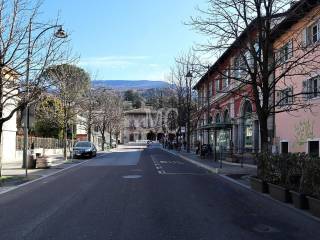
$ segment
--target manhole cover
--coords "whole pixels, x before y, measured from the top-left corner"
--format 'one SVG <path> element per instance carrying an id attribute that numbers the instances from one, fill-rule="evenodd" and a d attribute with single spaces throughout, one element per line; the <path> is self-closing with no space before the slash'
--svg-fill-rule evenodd
<path id="1" fill-rule="evenodd" d="M 128 176 L 123 176 L 123 178 L 128 179 L 133 179 L 140 178 L 143 176 L 139 175 L 126 175 Z"/>
<path id="2" fill-rule="evenodd" d="M 260 224 L 256 226 L 252 229 L 255 231 L 261 233 L 269 233 L 278 232 L 278 230 L 270 226 L 264 224 Z"/>

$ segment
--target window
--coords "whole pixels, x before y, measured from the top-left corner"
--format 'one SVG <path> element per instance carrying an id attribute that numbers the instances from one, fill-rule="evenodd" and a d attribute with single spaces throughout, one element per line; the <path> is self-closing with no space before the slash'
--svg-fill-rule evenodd
<path id="1" fill-rule="evenodd" d="M 303 91 L 305 98 L 306 99 L 310 99 L 315 98 L 320 96 L 320 77 L 318 76 L 307 80 L 303 82 Z"/>
<path id="2" fill-rule="evenodd" d="M 229 70 L 225 70 L 222 75 L 222 89 L 224 89 L 228 87 L 229 85 Z"/>
<path id="3" fill-rule="evenodd" d="M 209 97 L 212 97 L 212 81 L 210 81 L 209 84 Z"/>
<path id="4" fill-rule="evenodd" d="M 219 93 L 217 92 L 221 90 L 220 87 L 220 79 L 216 79 L 215 82 L 215 89 L 216 93 Z"/>
<path id="5" fill-rule="evenodd" d="M 242 77 L 246 75 L 246 69 L 247 71 L 246 64 L 243 59 L 244 56 L 241 55 L 241 52 L 240 55 L 235 58 L 234 61 L 234 77 L 237 79 L 241 80 Z M 246 55 L 245 56 L 246 58 Z"/>
<path id="6" fill-rule="evenodd" d="M 220 123 L 221 122 L 221 118 L 219 112 L 217 115 L 216 113 L 215 119 L 215 123 Z"/>
<path id="7" fill-rule="evenodd" d="M 281 90 L 278 92 L 279 96 L 278 94 L 279 100 L 278 98 L 279 104 L 279 106 L 285 106 L 293 103 L 293 89 L 292 87 L 288 87 L 288 88 Z"/>
<path id="8" fill-rule="evenodd" d="M 279 49 L 278 56 L 278 61 L 281 63 L 285 62 L 290 59 L 293 55 L 293 44 L 291 39 L 290 41 L 285 44 Z"/>
<path id="9" fill-rule="evenodd" d="M 320 40 L 320 21 L 317 21 L 317 22 L 310 26 L 305 29 L 303 33 L 303 41 L 305 46 L 307 46 L 316 43 Z"/>

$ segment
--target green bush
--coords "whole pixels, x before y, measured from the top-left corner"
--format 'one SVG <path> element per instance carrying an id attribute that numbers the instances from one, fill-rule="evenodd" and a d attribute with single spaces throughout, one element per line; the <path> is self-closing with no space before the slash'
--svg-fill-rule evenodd
<path id="1" fill-rule="evenodd" d="M 320 159 L 307 155 L 304 153 L 292 153 L 281 155 L 272 155 L 268 153 L 260 153 L 257 157 L 258 161 L 257 172 L 258 178 L 270 183 L 276 184 L 298 192 L 313 196 L 320 199 Z"/>

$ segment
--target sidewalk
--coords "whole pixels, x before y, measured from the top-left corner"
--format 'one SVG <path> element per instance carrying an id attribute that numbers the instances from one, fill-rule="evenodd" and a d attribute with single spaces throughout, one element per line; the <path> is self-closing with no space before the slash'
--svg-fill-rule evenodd
<path id="1" fill-rule="evenodd" d="M 12 189 L 16 188 L 20 185 L 41 178 L 49 176 L 61 171 L 79 164 L 85 162 L 85 160 L 71 160 L 65 161 L 62 155 L 52 155 L 48 156 L 48 160 L 50 168 L 44 169 L 28 169 L 28 178 L 25 178 L 25 170 L 22 166 L 22 163 L 4 163 L 2 167 L 2 176 L 5 178 L 10 178 L 10 180 L 0 183 L 0 194 L 4 192 L 10 191 Z"/>
<path id="2" fill-rule="evenodd" d="M 240 163 L 234 163 L 223 161 L 217 161 L 205 159 L 201 159 L 199 156 L 194 153 L 188 153 L 184 150 L 180 151 L 172 150 L 161 148 L 163 150 L 170 153 L 180 157 L 185 160 L 207 170 L 214 173 L 226 176 L 244 184 L 248 187 L 250 185 L 249 178 L 252 175 L 256 175 L 256 165 L 243 164 L 243 168 Z"/>

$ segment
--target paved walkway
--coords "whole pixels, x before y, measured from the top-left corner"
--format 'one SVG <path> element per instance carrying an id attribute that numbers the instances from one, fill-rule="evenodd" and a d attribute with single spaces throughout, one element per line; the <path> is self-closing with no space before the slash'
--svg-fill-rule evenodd
<path id="1" fill-rule="evenodd" d="M 256 175 L 256 165 L 243 164 L 242 166 L 238 163 L 234 163 L 223 161 L 215 161 L 206 159 L 202 159 L 194 153 L 188 153 L 184 150 L 180 151 L 164 149 L 162 147 L 162 150 L 169 152 L 184 159 L 185 160 L 190 162 L 198 166 L 206 169 L 214 173 L 215 173 L 227 176 L 248 186 L 250 185 L 249 178 L 252 175 Z"/>

